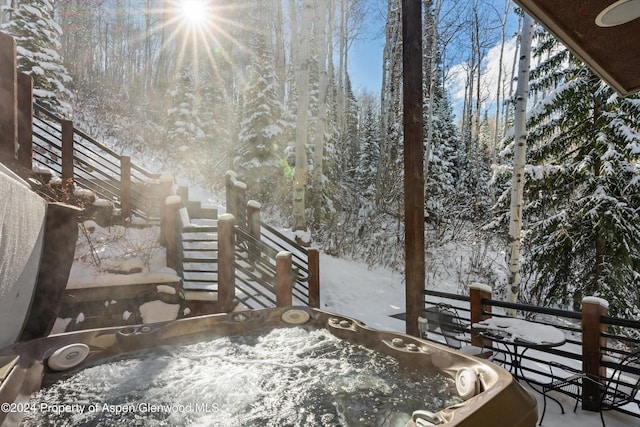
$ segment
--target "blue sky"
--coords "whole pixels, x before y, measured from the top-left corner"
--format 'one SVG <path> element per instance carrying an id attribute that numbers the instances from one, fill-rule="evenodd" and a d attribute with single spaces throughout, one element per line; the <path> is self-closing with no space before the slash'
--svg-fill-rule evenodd
<path id="1" fill-rule="evenodd" d="M 357 40 L 352 47 L 350 54 L 349 73 L 355 93 L 362 89 L 366 89 L 376 95 L 380 93 L 382 77 L 382 62 L 384 42 L 384 38 L 381 36 L 375 39 L 371 39 Z"/>
<path id="2" fill-rule="evenodd" d="M 380 94 L 382 78 L 382 62 L 384 43 L 384 16 L 386 13 L 386 1 L 380 0 L 367 0 L 367 13 L 362 28 L 360 37 L 355 40 L 349 52 L 349 73 L 355 94 L 362 89 L 366 89 L 376 95 Z"/>
<path id="3" fill-rule="evenodd" d="M 363 27 L 362 36 L 355 41 L 349 52 L 349 71 L 353 87 L 355 93 L 365 88 L 376 96 L 380 94 L 382 77 L 382 59 L 384 44 L 384 22 L 383 15 L 385 11 L 379 11 L 386 6 L 383 0 L 367 0 L 369 8 Z M 485 69 L 483 80 L 485 86 L 483 95 L 488 103 L 488 107 L 492 112 L 495 107 L 490 105 L 494 96 L 496 81 L 499 51 L 498 45 L 488 51 L 483 65 Z M 450 78 L 446 84 L 454 106 L 455 111 L 464 98 L 464 64 L 449 64 L 451 68 Z M 514 40 L 510 40 L 506 48 L 503 62 L 510 70 L 510 63 L 513 59 Z M 507 31 L 507 35 L 511 36 L 517 31 L 517 19 L 512 12 L 509 17 Z M 493 0 L 497 12 L 504 7 L 504 0 Z M 459 6 L 454 5 L 449 13 L 459 13 Z M 450 50 L 449 54 L 455 56 L 456 52 Z M 495 44 L 499 44 L 499 40 L 496 35 Z M 461 31 L 461 38 L 467 37 Z"/>

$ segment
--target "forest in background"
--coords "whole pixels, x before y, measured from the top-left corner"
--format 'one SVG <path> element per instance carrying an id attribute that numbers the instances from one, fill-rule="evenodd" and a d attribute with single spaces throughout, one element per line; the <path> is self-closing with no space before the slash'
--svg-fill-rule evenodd
<path id="1" fill-rule="evenodd" d="M 210 0 L 204 21 L 190 22 L 181 15 L 179 0 L 8 0 L 2 10 L 1 30 L 16 37 L 20 68 L 34 77 L 35 95 L 45 107 L 73 119 L 76 125 L 153 170 L 169 173 L 215 192 L 220 189 L 225 171 L 233 168 L 248 185 L 249 196 L 259 201 L 286 226 L 312 239 L 328 253 L 401 269 L 403 265 L 403 167 L 401 21 L 399 0 Z M 640 103 L 636 97 L 620 98 L 542 29 L 535 27 L 528 116 L 526 181 L 523 214 L 522 299 L 532 303 L 577 307 L 584 295 L 598 295 L 610 301 L 613 314 L 637 317 L 640 312 L 640 209 L 638 172 Z M 423 0 L 423 47 L 425 150 L 425 218 L 428 254 L 450 240 L 467 239 L 477 245 L 463 285 L 478 279 L 499 289 L 505 286 L 504 276 L 482 265 L 482 253 L 508 247 L 509 192 L 511 185 L 516 58 L 521 17 L 509 0 Z M 385 16 L 382 93 L 354 92 L 348 68 L 351 45 L 373 30 L 364 26 L 370 13 Z M 454 106 L 450 92 L 454 79 L 463 90 L 463 101 Z M 489 70 L 489 56 L 498 53 L 497 70 Z"/>

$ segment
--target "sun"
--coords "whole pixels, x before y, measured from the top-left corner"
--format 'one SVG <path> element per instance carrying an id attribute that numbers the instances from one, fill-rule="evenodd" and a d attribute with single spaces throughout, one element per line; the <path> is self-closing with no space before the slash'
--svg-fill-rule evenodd
<path id="1" fill-rule="evenodd" d="M 211 8 L 207 0 L 183 0 L 177 4 L 178 10 L 182 20 L 188 25 L 196 27 L 203 26 L 209 20 L 211 12 Z"/>

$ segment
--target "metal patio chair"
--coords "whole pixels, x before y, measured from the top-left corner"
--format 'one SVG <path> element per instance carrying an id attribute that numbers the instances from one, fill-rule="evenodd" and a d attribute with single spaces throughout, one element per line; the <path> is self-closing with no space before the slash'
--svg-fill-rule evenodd
<path id="1" fill-rule="evenodd" d="M 609 410 L 613 410 L 632 402 L 637 403 L 640 410 L 640 403 L 634 398 L 640 390 L 640 350 L 636 350 L 623 358 L 616 367 L 611 376 L 601 377 L 595 377 L 556 363 L 550 363 L 550 367 L 555 366 L 574 373 L 566 378 L 555 377 L 552 369 L 552 382 L 543 385 L 542 391 L 544 402 L 543 410 L 539 425 L 541 425 L 545 414 L 547 393 L 551 391 L 555 391 L 576 397 L 576 402 L 574 408 L 574 413 L 581 398 L 582 386 L 588 382 L 600 386 L 600 415 L 603 427 L 606 427 L 603 412 Z"/>
<path id="2" fill-rule="evenodd" d="M 468 337 L 469 329 L 461 321 L 457 310 L 454 306 L 444 303 L 440 303 L 430 308 L 424 313 L 428 323 L 428 331 L 434 332 L 438 327 L 448 347 L 455 349 L 463 353 L 487 359 L 491 357 L 492 353 L 489 349 L 474 346 L 470 344 L 470 337 Z"/>

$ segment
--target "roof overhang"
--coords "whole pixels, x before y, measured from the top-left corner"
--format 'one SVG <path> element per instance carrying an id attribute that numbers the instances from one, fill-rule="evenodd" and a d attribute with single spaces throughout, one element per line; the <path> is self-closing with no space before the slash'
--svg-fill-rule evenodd
<path id="1" fill-rule="evenodd" d="M 640 91 L 640 20 L 635 13 L 640 6 L 640 1 L 594 0 L 567 1 L 549 0 L 515 0 L 515 2 L 541 24 L 583 61 L 608 84 L 623 96 Z M 602 12 L 616 3 L 624 7 L 617 10 L 622 12 L 632 20 L 618 25 L 600 26 L 595 22 Z M 633 13 L 628 14 L 630 8 Z"/>

